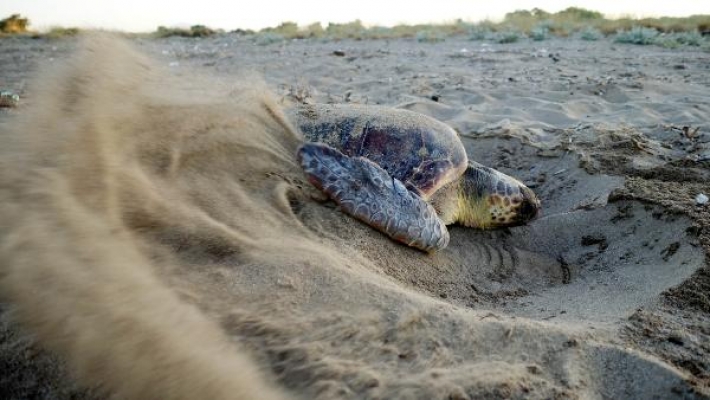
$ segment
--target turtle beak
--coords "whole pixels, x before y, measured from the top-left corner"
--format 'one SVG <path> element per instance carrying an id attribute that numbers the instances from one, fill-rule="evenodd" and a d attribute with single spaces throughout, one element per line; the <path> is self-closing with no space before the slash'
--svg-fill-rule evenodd
<path id="1" fill-rule="evenodd" d="M 523 224 L 535 219 L 541 215 L 541 205 L 540 201 L 533 191 L 529 188 L 523 185 L 520 189 L 523 196 L 523 199 L 519 209 L 519 214 L 520 222 Z"/>

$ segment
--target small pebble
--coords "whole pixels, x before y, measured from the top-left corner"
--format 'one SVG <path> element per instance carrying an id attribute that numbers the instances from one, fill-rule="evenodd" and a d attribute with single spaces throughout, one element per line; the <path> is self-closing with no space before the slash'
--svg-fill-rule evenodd
<path id="1" fill-rule="evenodd" d="M 707 204 L 710 199 L 708 196 L 702 193 L 699 193 L 695 198 L 696 205 L 703 205 Z"/>
<path id="2" fill-rule="evenodd" d="M 15 93 L 8 91 L 4 91 L 0 90 L 0 107 L 8 108 L 12 108 L 18 105 L 20 100 L 19 96 Z"/>

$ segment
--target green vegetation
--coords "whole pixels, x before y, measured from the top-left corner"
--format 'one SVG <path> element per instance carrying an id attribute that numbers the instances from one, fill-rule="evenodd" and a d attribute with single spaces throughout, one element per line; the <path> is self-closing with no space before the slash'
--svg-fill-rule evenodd
<path id="1" fill-rule="evenodd" d="M 557 36 L 565 37 L 574 32 L 603 20 L 605 19 L 601 13 L 575 7 L 571 7 L 556 13 L 549 13 L 543 10 L 536 8 L 532 10 L 520 10 L 506 14 L 503 20 L 499 25 L 508 29 L 516 29 L 527 34 L 532 34 L 533 39 L 541 40 L 547 37 L 547 33 Z M 545 30 L 547 31 L 543 38 L 541 33 Z"/>
<path id="2" fill-rule="evenodd" d="M 418 42 L 431 43 L 435 43 L 440 42 L 445 40 L 444 35 L 439 31 L 426 29 L 428 30 L 423 30 L 416 33 L 416 38 Z"/>
<path id="3" fill-rule="evenodd" d="M 704 39 L 700 32 L 696 31 L 691 31 L 689 32 L 681 32 L 673 33 L 662 35 L 661 40 L 672 40 L 681 45 L 694 46 L 701 46 L 704 44 L 710 44 L 710 41 Z"/>
<path id="4" fill-rule="evenodd" d="M 516 42 L 520 39 L 522 35 L 520 32 L 513 30 L 506 30 L 508 31 L 497 32 L 494 36 L 494 40 L 499 43 L 503 44 Z"/>
<path id="5" fill-rule="evenodd" d="M 492 36 L 492 32 L 490 28 L 481 26 L 474 26 L 469 29 L 468 36 L 469 40 L 486 40 Z"/>
<path id="6" fill-rule="evenodd" d="M 599 29 L 606 35 L 614 34 L 620 30 L 630 30 L 635 26 L 655 29 L 660 32 L 665 33 L 699 31 L 701 32 L 710 31 L 710 15 L 696 15 L 684 18 L 676 17 L 669 17 L 636 19 L 626 18 L 611 20 L 603 20 L 598 22 L 595 27 Z"/>
<path id="7" fill-rule="evenodd" d="M 351 39 L 368 38 L 368 29 L 366 29 L 360 20 L 356 20 L 348 23 L 341 24 L 329 23 L 324 32 L 326 36 L 336 38 L 349 38 Z"/>
<path id="8" fill-rule="evenodd" d="M 617 43 L 647 45 L 651 44 L 671 48 L 694 46 L 705 50 L 710 49 L 710 36 L 702 36 L 710 31 L 710 15 L 696 15 L 684 18 L 670 17 L 635 19 L 630 18 L 608 19 L 598 12 L 576 7 L 571 7 L 559 12 L 550 13 L 538 8 L 509 12 L 500 22 L 484 21 L 475 24 L 459 20 L 446 24 L 397 25 L 392 27 L 366 26 L 359 20 L 346 23 L 329 23 L 325 27 L 319 23 L 301 26 L 294 22 L 284 22 L 277 26 L 256 31 L 236 29 L 233 33 L 251 38 L 257 45 L 269 45 L 295 39 L 341 40 L 347 39 L 356 40 L 409 38 L 424 43 L 436 43 L 453 36 L 464 36 L 471 40 L 489 40 L 504 44 L 527 39 L 537 41 L 558 37 L 574 36 L 587 41 L 593 41 L 608 37 Z M 73 36 L 80 32 L 77 28 L 54 28 L 42 35 L 28 31 L 29 20 L 16 14 L 0 21 L 0 37 L 11 35 L 30 35 L 34 37 L 60 38 Z M 194 25 L 188 29 L 160 27 L 151 36 L 160 38 L 171 37 L 201 38 L 212 36 L 220 32 L 201 25 Z"/>
<path id="9" fill-rule="evenodd" d="M 29 21 L 27 18 L 23 18 L 18 14 L 14 14 L 9 17 L 1 20 L 0 21 L 0 33 L 5 34 L 22 34 L 28 32 Z"/>
<path id="10" fill-rule="evenodd" d="M 49 31 L 42 35 L 35 35 L 35 37 L 45 37 L 51 39 L 59 39 L 68 37 L 72 37 L 77 35 L 82 31 L 78 28 L 72 28 L 56 27 L 52 27 Z"/>
<path id="11" fill-rule="evenodd" d="M 279 43 L 284 41 L 287 39 L 282 35 L 277 33 L 269 32 L 265 32 L 255 36 L 255 44 L 262 46 L 269 45 L 275 43 Z"/>
<path id="12" fill-rule="evenodd" d="M 454 35 L 462 35 L 468 33 L 473 25 L 459 20 L 452 24 L 432 25 L 421 24 L 417 25 L 399 25 L 392 27 L 375 26 L 367 27 L 359 19 L 348 23 L 329 23 L 324 29 L 320 23 L 315 23 L 302 28 L 291 22 L 283 23 L 276 27 L 262 29 L 255 34 L 255 41 L 260 41 L 259 37 L 263 35 L 279 35 L 285 39 L 321 38 L 325 40 L 336 40 L 351 39 L 356 40 L 379 39 L 413 38 L 422 42 L 438 42 Z"/>
<path id="13" fill-rule="evenodd" d="M 614 42 L 621 43 L 627 43 L 641 45 L 653 44 L 659 35 L 659 31 L 653 28 L 649 28 L 636 26 L 627 31 L 619 31 L 614 38 Z"/>
<path id="14" fill-rule="evenodd" d="M 379 39 L 412 38 L 420 42 L 430 43 L 442 41 L 451 36 L 465 36 L 472 40 L 490 40 L 500 43 L 513 43 L 526 38 L 537 41 L 544 40 L 553 37 L 565 37 L 573 35 L 587 41 L 593 41 L 608 37 L 619 43 L 655 44 L 667 47 L 693 46 L 710 47 L 710 38 L 703 37 L 700 32 L 710 32 L 710 15 L 697 15 L 685 18 L 672 18 L 668 17 L 637 19 L 626 18 L 618 19 L 606 19 L 602 13 L 576 7 L 571 7 L 556 13 L 550 13 L 538 8 L 530 10 L 519 10 L 506 14 L 503 20 L 499 22 L 486 21 L 474 24 L 459 20 L 449 24 L 431 25 L 399 25 L 392 27 L 366 26 L 359 20 L 348 23 L 330 23 L 324 29 L 318 22 L 302 28 L 293 22 L 286 22 L 276 27 L 263 29 L 253 34 L 255 42 L 259 44 L 268 44 L 293 39 L 318 38 L 324 40 L 338 40 L 351 39 L 356 40 Z"/>
<path id="15" fill-rule="evenodd" d="M 218 32 L 203 25 L 192 25 L 189 29 L 179 28 L 168 28 L 160 25 L 154 35 L 159 38 L 173 37 L 177 36 L 178 37 L 199 38 L 211 36 Z"/>
<path id="16" fill-rule="evenodd" d="M 625 43 L 641 45 L 657 45 L 668 48 L 677 48 L 683 46 L 692 46 L 706 48 L 710 48 L 710 40 L 703 37 L 701 33 L 697 31 L 681 32 L 663 33 L 653 28 L 649 28 L 634 26 L 630 30 L 624 31 L 619 31 L 614 37 L 614 41 L 618 43 Z"/>
<path id="17" fill-rule="evenodd" d="M 604 35 L 598 29 L 591 27 L 586 27 L 580 31 L 580 37 L 582 40 L 591 41 L 595 41 L 601 39 Z"/>
<path id="18" fill-rule="evenodd" d="M 28 29 L 30 22 L 28 18 L 24 18 L 17 14 L 10 15 L 10 17 L 0 20 L 0 37 L 9 36 L 25 36 L 38 39 L 39 38 L 43 38 L 56 39 L 73 36 L 77 35 L 81 31 L 77 28 L 54 27 L 45 33 L 40 33 L 34 32 Z"/>
<path id="19" fill-rule="evenodd" d="M 535 41 L 541 41 L 547 39 L 549 36 L 549 28 L 547 24 L 543 23 L 537 26 L 531 30 L 530 34 L 530 38 L 534 40 Z"/>

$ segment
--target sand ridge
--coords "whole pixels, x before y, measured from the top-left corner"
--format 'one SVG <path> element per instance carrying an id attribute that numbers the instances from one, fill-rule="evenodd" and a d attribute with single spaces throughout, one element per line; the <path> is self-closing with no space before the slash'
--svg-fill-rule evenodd
<path id="1" fill-rule="evenodd" d="M 702 397 L 688 381 L 688 374 L 647 353 L 627 348 L 615 335 L 618 325 L 638 308 L 654 304 L 663 291 L 682 282 L 704 265 L 704 254 L 689 231 L 691 219 L 633 199 L 608 202 L 625 182 L 605 161 L 635 139 L 634 132 L 598 139 L 584 129 L 560 132 L 542 129 L 566 124 L 553 112 L 539 124 L 518 113 L 519 108 L 500 111 L 521 120 L 482 119 L 462 109 L 425 100 L 398 103 L 444 120 L 461 132 L 470 157 L 534 184 L 547 206 L 544 217 L 529 226 L 491 233 L 453 227 L 450 247 L 430 257 L 395 243 L 334 209 L 308 184 L 295 161 L 295 150 L 301 140 L 266 83 L 203 75 L 187 68 L 172 73 L 115 39 L 100 37 L 85 40 L 71 60 L 33 85 L 30 104 L 1 128 L 8 145 L 2 150 L 2 220 L 9 228 L 2 236 L 0 288 L 4 299 L 13 304 L 15 320 L 38 337 L 39 343 L 60 355 L 83 384 L 130 398 L 180 397 L 241 398 L 654 398 Z"/>

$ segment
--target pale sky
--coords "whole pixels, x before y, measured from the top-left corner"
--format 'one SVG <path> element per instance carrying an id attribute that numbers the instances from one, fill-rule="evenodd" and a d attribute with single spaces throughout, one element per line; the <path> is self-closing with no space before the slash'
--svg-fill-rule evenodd
<path id="1" fill-rule="evenodd" d="M 610 17 L 627 16 L 639 17 L 648 16 L 686 16 L 694 14 L 710 14 L 710 0 L 589 0 L 583 1 L 561 0 L 411 0 L 407 1 L 369 0 L 182 0 L 161 1 L 140 0 L 0 0 L 0 19 L 17 12 L 30 19 L 32 29 L 40 30 L 55 26 L 110 29 L 139 32 L 155 30 L 159 25 L 170 26 L 185 26 L 200 24 L 227 30 L 241 29 L 258 29 L 269 26 L 275 26 L 284 21 L 293 21 L 303 25 L 319 21 L 325 26 L 330 22 L 342 23 L 360 19 L 367 25 L 382 25 L 389 26 L 399 23 L 433 23 L 450 22 L 460 18 L 466 21 L 475 22 L 484 19 L 501 19 L 505 13 L 519 9 L 541 8 L 549 12 L 555 12 L 573 6 L 599 11 Z"/>

